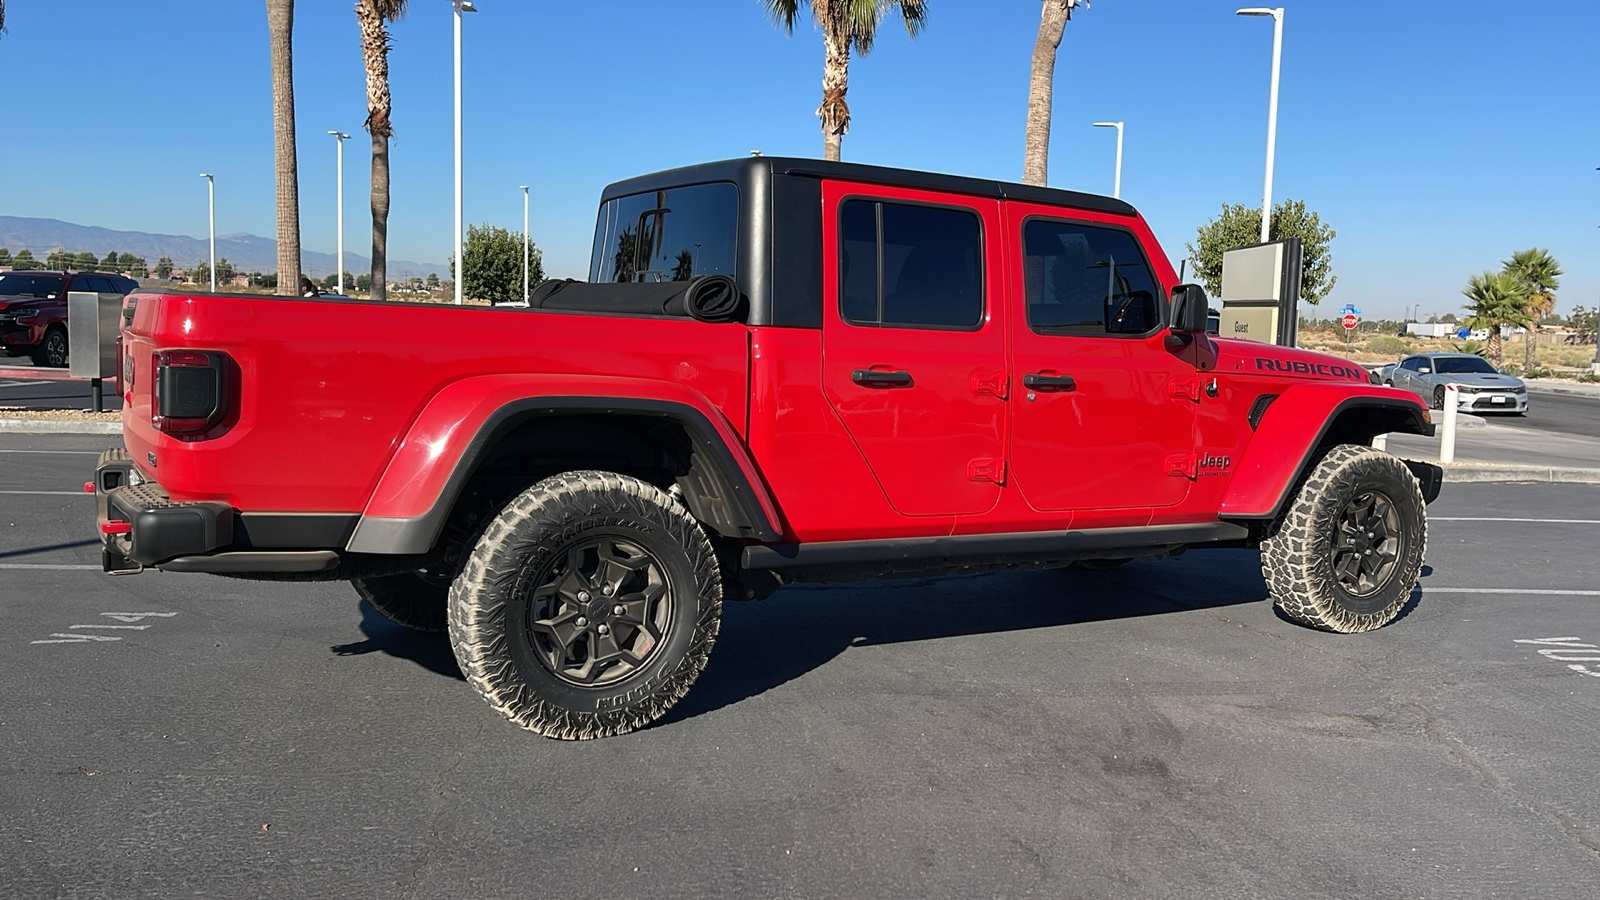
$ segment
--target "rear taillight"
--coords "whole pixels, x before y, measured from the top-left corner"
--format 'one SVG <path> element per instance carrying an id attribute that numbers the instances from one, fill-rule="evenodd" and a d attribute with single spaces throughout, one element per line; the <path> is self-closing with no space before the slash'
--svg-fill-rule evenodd
<path id="1" fill-rule="evenodd" d="M 223 353 L 191 350 L 157 350 L 153 356 L 153 373 L 154 395 L 152 425 L 161 432 L 190 439 L 211 429 L 222 421 L 227 411 L 225 378 L 227 357 Z"/>

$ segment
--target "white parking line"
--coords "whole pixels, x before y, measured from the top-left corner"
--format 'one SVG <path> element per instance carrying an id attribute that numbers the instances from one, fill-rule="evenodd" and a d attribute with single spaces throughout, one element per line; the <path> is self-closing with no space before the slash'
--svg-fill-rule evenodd
<path id="1" fill-rule="evenodd" d="M 1542 595 L 1585 596 L 1600 596 L 1600 590 L 1559 590 L 1537 589 L 1493 588 L 1466 588 L 1432 587 L 1423 586 L 1422 590 L 1427 593 L 1503 594 Z"/>
<path id="2" fill-rule="evenodd" d="M 13 382 L 14 381 L 0 382 L 0 388 L 12 387 L 33 386 L 52 384 L 53 382 L 46 380 L 34 380 L 36 381 Z"/>
<path id="3" fill-rule="evenodd" d="M 49 455 L 66 454 L 94 455 L 98 456 L 102 451 L 98 450 L 74 450 L 70 449 L 58 450 L 7 449 L 0 449 L 0 454 L 44 454 Z"/>
<path id="4" fill-rule="evenodd" d="M 10 563 L 0 563 L 0 569 L 19 570 L 93 570 L 98 571 L 102 570 L 102 566 L 98 565 L 76 564 L 32 564 Z"/>
<path id="5" fill-rule="evenodd" d="M 81 490 L 75 491 L 44 491 L 22 490 L 0 490 L 0 495 L 20 495 L 79 496 L 93 497 L 93 494 Z"/>
<path id="6" fill-rule="evenodd" d="M 1429 521 L 1468 522 L 1500 522 L 1523 523 L 1576 524 L 1589 524 L 1600 525 L 1600 520 L 1559 519 L 1495 517 L 1448 517 L 1428 516 Z"/>

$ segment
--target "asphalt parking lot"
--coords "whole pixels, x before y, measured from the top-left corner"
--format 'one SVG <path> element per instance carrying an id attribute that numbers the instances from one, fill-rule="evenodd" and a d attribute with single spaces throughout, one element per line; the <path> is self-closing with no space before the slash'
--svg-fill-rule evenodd
<path id="1" fill-rule="evenodd" d="M 1600 881 L 1600 779 L 1595 775 L 1600 699 L 1600 486 L 1451 484 L 1433 507 L 1428 565 L 1416 605 L 1397 623 L 1369 636 L 1308 632 L 1273 615 L 1252 552 L 1210 551 L 1108 571 L 1026 572 L 849 586 L 791 586 L 764 602 L 731 604 L 710 667 L 686 700 L 655 728 L 598 742 L 558 743 L 510 727 L 462 682 L 443 637 L 408 634 L 361 606 L 349 586 L 261 584 L 192 574 L 101 575 L 91 498 L 78 492 L 106 438 L 0 434 L 0 893 L 8 897 L 644 897 L 1457 898 L 1587 896 Z"/>

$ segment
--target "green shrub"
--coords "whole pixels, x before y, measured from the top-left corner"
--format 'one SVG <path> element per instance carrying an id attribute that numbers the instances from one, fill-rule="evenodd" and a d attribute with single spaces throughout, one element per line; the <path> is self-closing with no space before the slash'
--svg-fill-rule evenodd
<path id="1" fill-rule="evenodd" d="M 1367 353 L 1398 357 L 1409 355 L 1412 351 L 1411 346 L 1403 340 L 1397 337 L 1386 335 L 1369 338 L 1364 346 Z"/>

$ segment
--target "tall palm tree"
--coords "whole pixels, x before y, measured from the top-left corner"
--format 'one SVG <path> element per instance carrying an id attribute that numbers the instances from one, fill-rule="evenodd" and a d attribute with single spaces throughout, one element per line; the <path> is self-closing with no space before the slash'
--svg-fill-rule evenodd
<path id="1" fill-rule="evenodd" d="M 1058 48 L 1073 9 L 1079 6 L 1088 7 L 1088 0 L 1043 0 L 1041 21 L 1033 55 L 1025 140 L 1024 184 L 1046 186 L 1053 97 L 1053 79 Z"/>
<path id="2" fill-rule="evenodd" d="M 1503 263 L 1504 270 L 1518 280 L 1522 287 L 1529 322 L 1524 348 L 1524 373 L 1535 368 L 1537 335 L 1540 320 L 1554 312 L 1556 301 L 1555 291 L 1559 288 L 1559 278 L 1563 272 L 1556 260 L 1546 249 L 1532 248 L 1512 253 L 1512 258 Z"/>
<path id="3" fill-rule="evenodd" d="M 1472 302 L 1466 308 L 1469 314 L 1464 323 L 1470 329 L 1487 329 L 1489 333 L 1487 352 L 1490 360 L 1498 367 L 1502 361 L 1502 341 L 1501 328 L 1506 325 L 1525 325 L 1528 321 L 1524 288 L 1517 278 L 1503 271 L 1499 272 L 1486 272 L 1470 277 L 1468 287 L 1461 292 Z"/>
<path id="4" fill-rule="evenodd" d="M 395 21 L 404 16 L 408 6 L 407 0 L 357 0 L 354 10 L 360 24 L 362 48 L 365 64 L 369 113 L 364 125 L 372 139 L 371 200 L 373 227 L 371 263 L 371 299 L 386 300 L 386 259 L 387 223 L 390 207 L 389 141 L 393 134 L 391 122 L 392 101 L 389 82 L 387 58 L 391 42 L 385 23 Z"/>
<path id="5" fill-rule="evenodd" d="M 926 0 L 762 0 L 771 15 L 792 35 L 801 5 L 809 5 L 818 26 L 823 34 L 825 53 L 822 104 L 815 113 L 820 117 L 824 136 L 824 157 L 839 162 L 842 137 L 848 130 L 850 115 L 845 97 L 848 89 L 848 72 L 851 50 L 864 57 L 871 51 L 879 24 L 892 10 L 898 10 L 910 35 L 914 38 L 923 28 L 926 18 Z"/>
<path id="6" fill-rule="evenodd" d="M 297 166 L 292 65 L 292 40 L 294 0 L 266 0 L 272 74 L 276 180 L 276 202 L 278 270 L 277 293 L 281 295 L 298 296 L 301 277 Z"/>
<path id="7" fill-rule="evenodd" d="M 0 0 L 0 34 L 5 33 L 5 5 L 4 0 Z"/>

